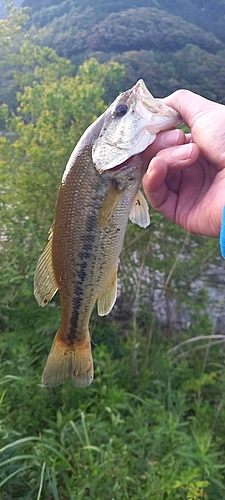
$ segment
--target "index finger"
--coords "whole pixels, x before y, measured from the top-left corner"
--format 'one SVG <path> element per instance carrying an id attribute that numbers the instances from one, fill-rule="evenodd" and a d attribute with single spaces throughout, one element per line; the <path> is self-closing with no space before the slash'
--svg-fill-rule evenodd
<path id="1" fill-rule="evenodd" d="M 146 170 L 150 161 L 159 151 L 175 146 L 185 144 L 186 140 L 186 137 L 184 133 L 181 129 L 173 129 L 175 130 L 166 131 L 158 133 L 155 140 L 142 154 L 143 164 Z"/>

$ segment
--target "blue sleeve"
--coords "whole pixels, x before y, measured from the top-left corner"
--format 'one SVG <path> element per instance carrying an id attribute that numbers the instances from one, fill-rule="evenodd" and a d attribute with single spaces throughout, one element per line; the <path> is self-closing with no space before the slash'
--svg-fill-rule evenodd
<path id="1" fill-rule="evenodd" d="M 224 206 L 222 214 L 222 221 L 220 235 L 220 245 L 221 253 L 224 259 L 225 257 L 225 206 Z"/>

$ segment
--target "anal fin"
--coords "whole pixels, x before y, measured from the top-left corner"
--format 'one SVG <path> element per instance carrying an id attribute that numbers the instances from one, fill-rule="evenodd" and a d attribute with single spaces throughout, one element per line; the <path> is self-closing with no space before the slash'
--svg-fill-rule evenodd
<path id="1" fill-rule="evenodd" d="M 149 208 L 144 196 L 140 190 L 139 189 L 135 197 L 130 211 L 129 218 L 132 222 L 137 224 L 141 227 L 146 228 L 150 223 Z"/>
<path id="2" fill-rule="evenodd" d="M 98 309 L 98 314 L 101 316 L 107 315 L 110 312 L 114 305 L 116 300 L 117 294 L 117 272 L 118 266 L 117 266 L 106 288 L 103 293 L 98 299 L 97 307 Z"/>
<path id="3" fill-rule="evenodd" d="M 58 286 L 54 275 L 52 263 L 52 239 L 53 233 L 51 229 L 48 243 L 40 257 L 37 263 L 34 278 L 34 294 L 37 301 L 40 306 L 44 307 L 52 298 L 58 290 Z"/>

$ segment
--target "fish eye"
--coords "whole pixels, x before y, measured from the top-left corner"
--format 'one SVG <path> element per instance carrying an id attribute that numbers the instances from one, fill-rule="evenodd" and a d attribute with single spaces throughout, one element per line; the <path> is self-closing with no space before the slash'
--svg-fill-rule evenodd
<path id="1" fill-rule="evenodd" d="M 113 114 L 113 116 L 117 117 L 121 117 L 125 115 L 127 113 L 128 109 L 127 105 L 125 104 L 118 104 L 115 108 Z"/>

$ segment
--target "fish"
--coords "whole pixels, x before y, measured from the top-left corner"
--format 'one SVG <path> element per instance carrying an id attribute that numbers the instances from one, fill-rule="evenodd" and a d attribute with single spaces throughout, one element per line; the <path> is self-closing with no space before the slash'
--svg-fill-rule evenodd
<path id="1" fill-rule="evenodd" d="M 172 128 L 181 122 L 181 117 L 175 110 L 165 105 L 161 99 L 155 99 L 148 90 L 143 80 L 139 80 L 132 88 L 119 95 L 116 99 L 100 117 L 88 127 L 77 144 L 65 168 L 56 203 L 54 221 L 49 233 L 48 243 L 37 263 L 34 278 L 34 295 L 39 305 L 45 307 L 59 289 L 61 306 L 61 321 L 53 342 L 42 376 L 42 384 L 46 386 L 56 386 L 66 381 L 70 381 L 77 387 L 82 388 L 90 385 L 94 377 L 94 373 L 89 324 L 92 312 L 96 302 L 99 316 L 107 315 L 115 304 L 117 293 L 117 276 L 119 256 L 121 252 L 128 219 L 146 229 L 150 222 L 147 202 L 139 188 L 145 169 L 142 162 L 142 152 L 155 140 L 157 132 Z"/>

